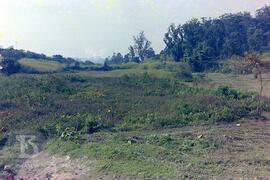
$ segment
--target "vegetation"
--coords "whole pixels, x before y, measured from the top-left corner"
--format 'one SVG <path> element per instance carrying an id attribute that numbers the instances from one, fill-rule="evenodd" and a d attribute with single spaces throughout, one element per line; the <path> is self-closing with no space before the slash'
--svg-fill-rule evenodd
<path id="1" fill-rule="evenodd" d="M 195 72 L 200 72 L 219 68 L 218 67 L 219 61 L 234 56 L 242 56 L 246 53 L 255 52 L 266 52 L 270 51 L 269 38 L 270 6 L 266 6 L 256 11 L 256 16 L 252 17 L 250 13 L 225 14 L 216 19 L 206 18 L 198 19 L 194 18 L 187 22 L 179 25 L 171 24 L 164 36 L 165 49 L 161 51 L 159 55 L 155 55 L 154 49 L 150 48 L 151 43 L 146 38 L 142 31 L 138 36 L 134 36 L 134 45 L 129 47 L 129 53 L 123 56 L 119 53 L 115 54 L 110 58 L 107 59 L 108 64 L 123 64 L 131 61 L 136 62 L 141 62 L 145 59 L 152 59 L 150 58 L 165 60 L 172 59 L 177 62 L 181 61 L 189 64 Z"/>
<path id="2" fill-rule="evenodd" d="M 245 93 L 226 87 L 215 89 L 206 89 L 194 87 L 189 87 L 185 85 L 186 77 L 178 80 L 152 77 L 146 74 L 142 76 L 125 75 L 121 77 L 89 77 L 81 75 L 69 74 L 59 74 L 55 75 L 23 76 L 1 77 L 0 82 L 0 97 L 3 114 L 1 124 L 1 126 L 6 128 L 10 131 L 14 131 L 23 127 L 22 129 L 40 132 L 46 137 L 56 136 L 60 126 L 63 132 L 66 128 L 76 127 L 74 129 L 80 133 L 88 133 L 97 131 L 102 129 L 113 130 L 119 130 L 144 129 L 166 127 L 178 127 L 195 124 L 209 124 L 219 122 L 229 122 L 253 115 L 252 112 L 257 108 L 257 102 L 252 93 Z M 262 103 L 262 107 L 267 110 L 268 99 L 264 99 Z M 24 124 L 31 121 L 31 127 L 25 129 Z"/>
<path id="3" fill-rule="evenodd" d="M 58 62 L 54 61 L 44 60 L 31 59 L 27 59 L 23 58 L 25 59 L 20 59 L 18 62 L 23 66 L 26 72 L 42 72 L 40 73 L 49 72 L 54 72 L 61 71 L 64 67 L 64 65 Z"/>
<path id="4" fill-rule="evenodd" d="M 13 49 L 15 48 L 11 47 L 9 48 L 0 48 L 0 53 L 2 57 L 8 59 L 12 59 L 15 61 L 17 61 L 21 59 L 36 59 L 48 61 L 55 61 L 59 63 L 61 63 L 67 65 L 71 65 L 76 63 L 76 60 L 71 58 L 66 58 L 61 55 L 54 55 L 51 57 L 47 56 L 43 54 L 40 54 L 29 51 Z M 90 63 L 92 64 L 92 62 L 87 62 Z"/>
<path id="5" fill-rule="evenodd" d="M 132 178 L 147 179 L 199 179 L 239 177 L 269 177 L 269 148 L 262 148 L 262 144 L 265 144 L 269 136 L 265 136 L 269 130 L 268 123 L 263 122 L 249 123 L 241 122 L 241 126 L 236 128 L 235 124 L 188 127 L 179 129 L 160 129 L 148 131 L 138 131 L 107 133 L 102 132 L 94 134 L 87 138 L 87 142 L 80 144 L 68 141 L 53 140 L 49 142 L 47 146 L 48 150 L 51 154 L 69 155 L 73 158 L 84 158 L 95 159 L 97 162 L 96 170 L 100 173 L 113 174 L 120 179 Z M 250 137 L 257 137 L 255 140 Z"/>
<path id="6" fill-rule="evenodd" d="M 81 62 L 59 55 L 49 56 L 11 48 L 7 49 L 0 49 L 0 53 L 3 57 L 0 63 L 0 95 L 0 154 L 7 157 L 0 160 L 0 168 L 8 163 L 17 164 L 20 160 L 16 160 L 19 150 L 18 145 L 13 137 L 17 134 L 32 134 L 36 135 L 38 142 L 50 152 L 81 158 L 83 155 L 97 159 L 100 171 L 124 174 L 130 177 L 156 179 L 188 179 L 220 176 L 230 163 L 235 164 L 249 160 L 248 166 L 258 163 L 263 169 L 269 162 L 246 157 L 235 162 L 231 158 L 231 152 L 236 156 L 242 152 L 248 151 L 248 155 L 252 156 L 253 150 L 262 153 L 261 159 L 268 157 L 263 149 L 257 149 L 252 146 L 254 142 L 250 140 L 247 146 L 251 149 L 243 150 L 242 145 L 248 142 L 238 137 L 238 128 L 234 132 L 237 136 L 228 135 L 222 124 L 232 124 L 236 122 L 246 123 L 246 120 L 266 114 L 270 112 L 270 100 L 268 96 L 263 96 L 269 72 L 269 61 L 264 61 L 259 52 L 269 52 L 269 7 L 265 7 L 256 11 L 256 16 L 252 17 L 249 13 L 227 14 L 215 19 L 193 19 L 182 25 L 170 25 L 164 39 L 166 47 L 160 54 L 156 55 L 149 41 L 143 32 L 133 37 L 134 43 L 129 49 L 129 53 L 124 56 L 120 53 L 116 53 L 105 61 L 104 65 L 100 65 L 89 62 Z M 229 81 L 239 78 L 241 82 L 247 83 L 243 77 L 249 78 L 254 73 L 253 81 L 259 79 L 260 89 L 237 86 Z M 203 127 L 210 129 L 210 125 L 223 129 L 222 134 L 214 128 L 215 134 L 204 134 L 205 129 L 201 129 L 200 133 L 178 132 L 185 128 Z M 224 163 L 219 156 L 224 148 L 229 156 Z M 249 129 L 245 129 L 241 134 L 248 134 Z M 252 135 L 257 137 L 259 130 L 255 128 L 256 133 Z M 263 137 L 269 134 L 261 132 Z M 209 154 L 213 155 L 213 159 L 209 158 Z M 209 70 L 217 72 L 211 74 Z M 205 177 L 198 175 L 205 173 Z"/>
<path id="7" fill-rule="evenodd" d="M 182 25 L 175 26 L 174 24 L 170 25 L 168 31 L 165 35 L 164 41 L 166 45 L 163 54 L 172 56 L 175 61 L 180 61 L 185 60 L 192 66 L 195 71 L 203 71 L 216 66 L 219 59 L 229 58 L 234 55 L 242 55 L 246 52 L 262 52 L 269 51 L 269 44 L 266 39 L 269 39 L 269 27 L 270 7 L 266 6 L 256 11 L 256 16 L 252 17 L 249 13 L 226 14 L 216 19 L 210 19 L 202 18 L 201 20 L 193 19 Z"/>
<path id="8" fill-rule="evenodd" d="M 221 143 L 211 138 L 199 139 L 195 136 L 186 139 L 183 135 L 159 134 L 144 134 L 139 135 L 138 133 L 134 132 L 131 137 L 126 134 L 114 134 L 110 136 L 103 135 L 102 143 L 93 137 L 90 143 L 83 144 L 69 143 L 57 140 L 48 144 L 49 151 L 54 154 L 58 153 L 64 155 L 70 155 L 74 157 L 80 157 L 80 154 L 84 154 L 92 158 L 96 158 L 98 160 L 99 170 L 112 172 L 118 174 L 118 173 L 140 178 L 166 178 L 173 179 L 176 177 L 195 177 L 198 175 L 191 170 L 189 173 L 185 170 L 184 166 L 193 166 L 193 170 L 203 166 L 205 169 L 213 174 L 218 174 L 223 169 L 220 167 L 214 167 L 211 165 L 204 165 L 204 163 L 199 163 L 200 156 L 206 151 L 211 152 L 221 147 Z M 186 157 L 180 156 L 184 153 Z"/>
<path id="9" fill-rule="evenodd" d="M 256 80 L 258 78 L 260 82 L 260 88 L 258 100 L 258 105 L 257 109 L 258 113 L 258 117 L 261 117 L 262 114 L 261 99 L 264 86 L 263 73 L 266 73 L 270 71 L 270 64 L 269 62 L 265 62 L 262 60 L 262 56 L 257 54 L 250 54 L 245 56 L 245 63 L 246 61 L 245 71 L 247 71 L 254 72 Z"/>
<path id="10" fill-rule="evenodd" d="M 128 48 L 130 52 L 123 57 L 121 53 L 114 53 L 113 56 L 106 59 L 106 63 L 109 64 L 124 64 L 130 62 L 135 62 L 137 63 L 142 62 L 146 59 L 156 58 L 155 57 L 155 52 L 151 46 L 151 43 L 145 36 L 144 30 L 137 35 L 138 36 L 133 36 L 134 45 L 133 45 Z"/>
<path id="11" fill-rule="evenodd" d="M 1 69 L 0 70 L 3 74 L 10 75 L 16 73 L 18 73 L 20 71 L 21 67 L 19 63 L 12 59 L 4 58 L 0 60 L 0 65 Z"/>

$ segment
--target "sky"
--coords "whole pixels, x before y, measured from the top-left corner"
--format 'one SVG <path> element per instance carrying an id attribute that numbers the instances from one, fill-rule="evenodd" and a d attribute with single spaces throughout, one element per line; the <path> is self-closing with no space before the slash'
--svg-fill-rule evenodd
<path id="1" fill-rule="evenodd" d="M 61 54 L 67 57 L 81 58 L 104 57 L 110 56 L 114 52 L 120 52 L 124 54 L 128 52 L 128 48 L 132 43 L 132 37 L 141 31 L 145 31 L 146 36 L 152 43 L 152 47 L 158 52 L 164 48 L 163 37 L 170 23 L 174 23 L 178 24 L 186 22 L 192 18 L 209 17 L 218 17 L 225 13 L 233 13 L 247 11 L 254 14 L 255 10 L 270 4 L 270 0 L 0 0 L 0 44 L 4 47 L 14 46 L 15 48 L 29 50 L 40 53 L 44 53 L 48 55 Z"/>

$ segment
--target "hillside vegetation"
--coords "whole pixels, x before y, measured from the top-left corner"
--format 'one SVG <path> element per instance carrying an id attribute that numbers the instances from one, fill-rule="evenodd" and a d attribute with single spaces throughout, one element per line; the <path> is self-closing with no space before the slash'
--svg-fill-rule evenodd
<path id="1" fill-rule="evenodd" d="M 204 75 L 192 74 L 182 63 L 165 63 L 152 61 L 142 64 L 133 64 L 115 67 L 117 70 L 106 72 L 86 72 L 34 75 L 17 74 L 9 77 L 0 76 L 1 127 L 5 130 L 1 135 L 3 157 L 1 161 L 2 165 L 13 163 L 18 165 L 19 161 L 15 159 L 19 152 L 19 147 L 15 142 L 13 134 L 36 134 L 39 144 L 43 146 L 48 139 L 50 144 L 45 146 L 50 152 L 62 154 L 70 154 L 75 157 L 88 154 L 90 158 L 98 159 L 96 170 L 128 176 L 154 178 L 195 177 L 205 171 L 213 176 L 221 175 L 225 167 L 215 164 L 201 164 L 201 157 L 204 153 L 217 152 L 223 148 L 224 143 L 212 137 L 197 139 L 200 134 L 186 135 L 176 135 L 169 133 L 160 133 L 155 129 L 168 128 L 176 128 L 193 125 L 209 125 L 219 123 L 229 123 L 254 117 L 257 105 L 256 92 L 247 92 L 227 87 L 222 82 L 223 86 L 215 85 L 215 88 L 211 88 L 212 81 L 208 78 L 215 74 L 210 74 L 200 83 L 205 82 L 203 87 L 195 83 L 195 77 L 204 77 Z M 269 111 L 269 99 L 265 97 L 263 101 L 264 111 Z M 150 133 L 142 136 L 141 132 L 146 130 Z M 188 174 L 188 167 L 192 168 Z M 179 167 L 183 173 L 179 174 Z"/>
<path id="2" fill-rule="evenodd" d="M 34 59 L 30 59 L 22 58 L 24 59 L 20 59 L 19 62 L 23 67 L 30 71 L 39 72 L 43 73 L 46 72 L 54 72 L 61 71 L 65 66 L 65 65 L 55 61 L 44 60 L 38 59 L 40 60 Z"/>
<path id="3" fill-rule="evenodd" d="M 36 179 L 60 179 L 66 177 L 77 179 L 99 179 L 165 179 L 270 178 L 269 133 L 270 98 L 269 93 L 270 88 L 269 37 L 269 29 L 268 25 L 270 6 L 258 10 L 253 18 L 249 13 L 228 14 L 216 19 L 193 19 L 182 25 L 170 25 L 164 39 L 166 46 L 159 54 L 155 53 L 143 31 L 133 38 L 134 44 L 129 47 L 130 52 L 123 57 L 119 52 L 105 60 L 104 64 L 94 64 L 89 61 L 84 62 L 58 55 L 48 56 L 27 51 L 10 48 L 0 50 L 0 135 L 0 177 L 8 177 L 6 167 L 11 167 L 20 177 Z M 35 143 L 41 152 L 36 155 L 31 154 L 34 149 L 27 149 L 33 159 L 20 158 L 22 146 L 18 141 L 17 135 L 31 135 L 35 137 Z M 36 167 L 29 167 L 26 163 L 36 163 Z"/>

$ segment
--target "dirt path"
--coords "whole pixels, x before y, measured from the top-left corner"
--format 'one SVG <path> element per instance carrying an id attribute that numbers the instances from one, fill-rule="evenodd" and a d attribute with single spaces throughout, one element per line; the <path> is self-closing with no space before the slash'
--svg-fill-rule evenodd
<path id="1" fill-rule="evenodd" d="M 121 179 L 125 178 L 122 176 L 111 175 L 109 174 L 96 171 L 95 160 L 90 160 L 86 158 L 80 159 L 72 159 L 68 156 L 52 156 L 44 152 L 42 152 L 30 159 L 29 159 L 22 164 L 20 170 L 19 170 L 15 179 L 22 180 L 98 180 L 96 179 L 104 180 Z"/>
<path id="2" fill-rule="evenodd" d="M 19 179 L 21 178 L 26 179 L 41 179 L 55 179 L 59 180 L 70 179 L 91 179 L 91 176 L 89 176 L 94 169 L 93 167 L 94 161 L 90 161 L 82 159 L 72 159 L 68 156 L 61 157 L 53 156 L 50 155 L 46 153 L 43 152 L 30 159 L 23 163 L 17 175 L 18 180 Z"/>
<path id="3" fill-rule="evenodd" d="M 67 156 L 53 156 L 45 152 L 42 152 L 27 160 L 20 166 L 20 170 L 17 173 L 15 180 L 74 180 L 118 180 L 129 179 L 125 177 L 118 175 L 114 175 L 97 171 L 96 168 L 96 160 L 89 160 L 88 158 L 74 159 Z"/>

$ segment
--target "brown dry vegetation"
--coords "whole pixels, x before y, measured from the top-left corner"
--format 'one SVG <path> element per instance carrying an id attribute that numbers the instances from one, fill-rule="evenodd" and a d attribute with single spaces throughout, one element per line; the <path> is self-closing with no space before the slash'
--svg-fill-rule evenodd
<path id="1" fill-rule="evenodd" d="M 232 87 L 240 89 L 244 91 L 252 91 L 259 92 L 260 87 L 260 83 L 256 78 L 255 80 L 254 75 L 250 74 L 251 75 L 242 75 L 228 74 L 214 73 L 210 73 L 207 75 L 208 83 L 204 83 L 200 85 L 206 87 L 217 87 L 221 85 L 225 85 L 232 86 Z M 264 85 L 263 95 L 268 96 L 270 96 L 270 74 L 264 74 L 265 75 L 263 75 L 265 87 Z"/>

